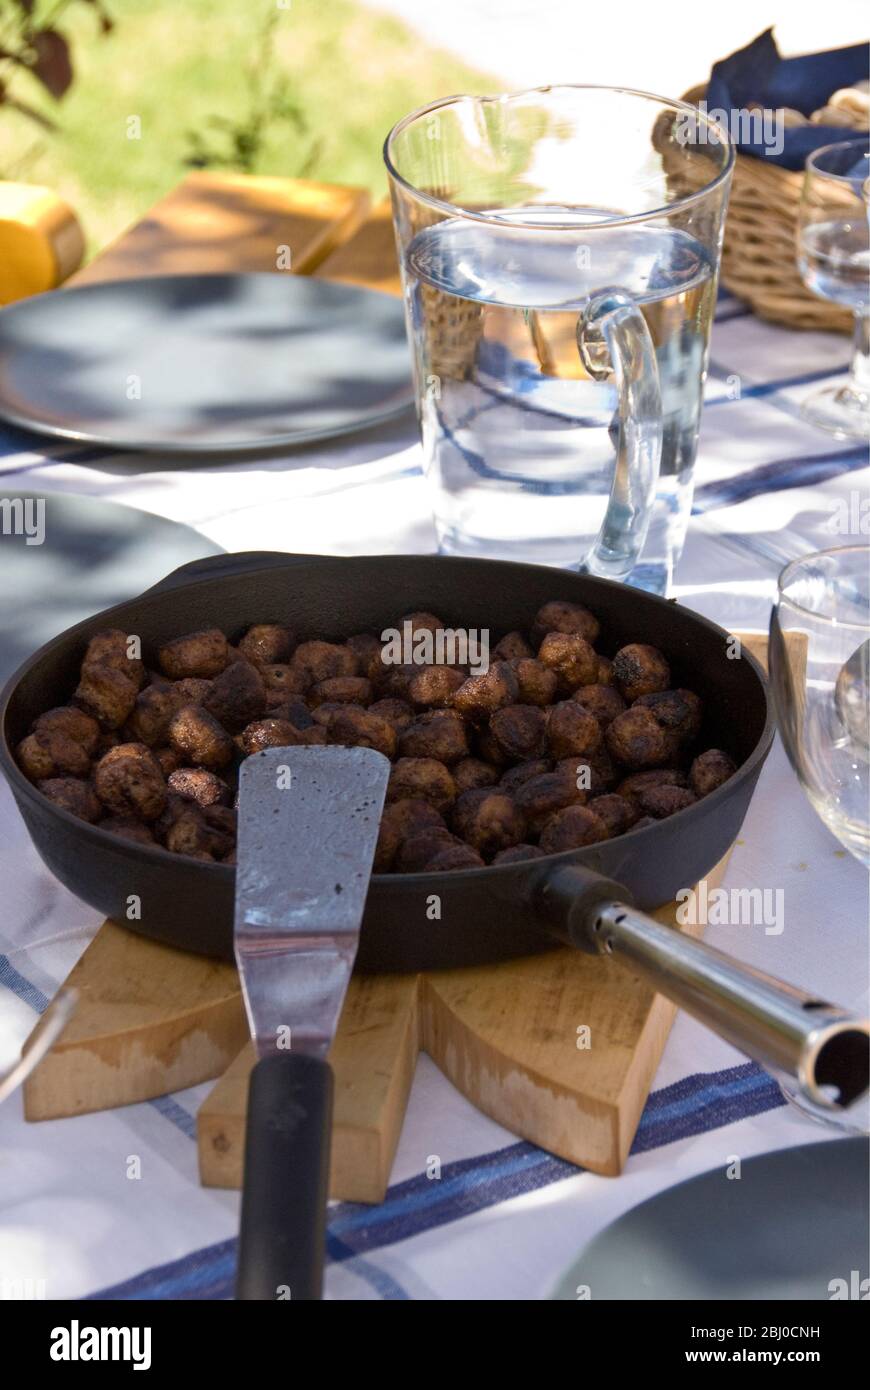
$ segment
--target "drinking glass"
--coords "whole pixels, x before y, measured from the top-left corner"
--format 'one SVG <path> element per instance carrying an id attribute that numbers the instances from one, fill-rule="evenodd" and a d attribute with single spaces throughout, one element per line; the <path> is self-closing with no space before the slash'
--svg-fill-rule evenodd
<path id="1" fill-rule="evenodd" d="M 397 123 L 385 144 L 424 452 L 440 550 L 569 566 L 664 592 L 682 545 L 691 505 L 693 468 L 733 153 L 722 130 L 694 107 L 641 92 L 593 86 L 558 86 L 498 97 L 454 97 L 426 106 Z"/>
<path id="2" fill-rule="evenodd" d="M 844 305 L 855 314 L 854 343 L 849 379 L 845 385 L 825 387 L 811 395 L 801 408 L 807 421 L 842 438 L 865 438 L 870 436 L 870 265 L 870 238 L 868 197 L 870 166 L 867 136 L 831 144 L 816 151 L 807 159 L 799 212 L 798 265 L 805 285 L 818 296 Z"/>
<path id="3" fill-rule="evenodd" d="M 847 849 L 866 865 L 870 865 L 870 546 L 852 545 L 812 554 L 788 564 L 779 577 L 778 600 L 771 616 L 769 662 L 781 736 L 792 767 L 816 812 Z"/>

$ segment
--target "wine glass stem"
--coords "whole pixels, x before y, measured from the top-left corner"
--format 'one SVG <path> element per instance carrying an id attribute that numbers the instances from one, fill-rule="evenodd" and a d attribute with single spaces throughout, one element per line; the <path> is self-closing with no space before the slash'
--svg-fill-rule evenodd
<path id="1" fill-rule="evenodd" d="M 853 353 L 850 369 L 850 389 L 870 402 L 870 316 L 865 312 L 857 312 L 855 316 L 855 323 L 853 341 Z"/>

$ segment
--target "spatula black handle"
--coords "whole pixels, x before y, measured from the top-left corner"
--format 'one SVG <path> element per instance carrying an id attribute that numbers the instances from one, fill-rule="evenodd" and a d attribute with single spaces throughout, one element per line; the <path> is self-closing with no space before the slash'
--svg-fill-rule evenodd
<path id="1" fill-rule="evenodd" d="M 288 1051 L 265 1056 L 255 1065 L 249 1083 L 243 1193 L 239 1245 L 236 1297 L 242 1300 L 321 1300 L 322 1293 L 333 1086 L 332 1073 L 328 1063 L 314 1056 Z"/>

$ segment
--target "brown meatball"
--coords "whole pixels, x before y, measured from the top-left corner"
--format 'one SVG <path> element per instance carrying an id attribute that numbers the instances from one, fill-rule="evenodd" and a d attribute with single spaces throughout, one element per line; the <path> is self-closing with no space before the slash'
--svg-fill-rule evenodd
<path id="1" fill-rule="evenodd" d="M 468 756 L 469 752 L 467 731 L 463 721 L 452 711 L 434 710 L 420 716 L 399 734 L 398 751 L 401 758 L 425 758 L 436 759 L 448 766 Z"/>
<path id="2" fill-rule="evenodd" d="M 453 828 L 459 836 L 485 857 L 522 841 L 525 834 L 525 821 L 514 799 L 502 790 L 482 788 L 465 792 L 457 799 L 452 816 Z"/>
<path id="3" fill-rule="evenodd" d="M 545 824 L 554 813 L 571 805 L 583 805 L 587 799 L 587 793 L 579 788 L 574 781 L 563 772 L 552 772 L 532 778 L 519 787 L 514 794 L 515 801 L 526 822 L 531 835 L 538 835 Z"/>
<path id="4" fill-rule="evenodd" d="M 249 661 L 259 667 L 285 663 L 289 661 L 295 647 L 295 638 L 291 630 L 285 626 L 276 624 L 258 624 L 250 627 L 238 643 L 238 651 Z"/>
<path id="5" fill-rule="evenodd" d="M 467 790 L 495 785 L 499 780 L 499 770 L 490 764 L 480 759 L 472 757 L 467 757 L 462 759 L 453 766 L 451 770 L 458 795 Z"/>
<path id="6" fill-rule="evenodd" d="M 341 702 L 326 702 L 313 708 L 310 712 L 313 722 L 321 726 L 326 729 L 333 714 L 346 709 L 346 705 Z"/>
<path id="7" fill-rule="evenodd" d="M 686 787 L 688 783 L 687 775 L 678 769 L 670 768 L 658 768 L 642 772 L 635 773 L 621 781 L 616 789 L 617 793 L 624 797 L 632 799 L 636 802 L 641 793 L 652 787 L 671 785 L 679 787 Z"/>
<path id="8" fill-rule="evenodd" d="M 233 752 L 232 738 L 213 716 L 199 706 L 189 704 L 182 707 L 172 718 L 169 728 L 169 743 L 184 761 L 214 770 L 223 768 L 232 760 Z"/>
<path id="9" fill-rule="evenodd" d="M 387 805 L 382 814 L 374 863 L 374 872 L 386 872 L 391 868 L 399 847 L 405 838 L 434 827 L 446 829 L 443 819 L 431 804 L 423 800 L 410 798 L 397 801 Z"/>
<path id="10" fill-rule="evenodd" d="M 415 713 L 411 705 L 406 701 L 395 698 L 387 698 L 376 701 L 369 707 L 369 712 L 387 720 L 398 734 L 403 729 L 409 725 L 415 717 Z"/>
<path id="11" fill-rule="evenodd" d="M 599 721 L 575 700 L 569 699 L 554 706 L 549 710 L 547 722 L 547 737 L 550 751 L 555 760 L 574 756 L 590 756 L 601 748 L 603 735 Z"/>
<path id="12" fill-rule="evenodd" d="M 97 633 L 89 640 L 82 666 L 94 663 L 104 664 L 113 667 L 133 683 L 138 690 L 143 684 L 145 677 L 144 663 L 139 658 L 130 656 L 129 637 L 122 630 L 110 629 Z"/>
<path id="13" fill-rule="evenodd" d="M 326 743 L 352 747 L 365 747 L 375 749 L 391 759 L 396 755 L 397 739 L 395 730 L 386 720 L 356 705 L 347 705 L 335 710 L 330 716 L 326 729 Z"/>
<path id="14" fill-rule="evenodd" d="M 426 872 L 430 873 L 451 872 L 485 867 L 483 858 L 468 844 L 457 843 L 443 849 L 432 858 L 426 865 Z"/>
<path id="15" fill-rule="evenodd" d="M 510 663 L 517 681 L 519 693 L 518 697 L 519 703 L 543 707 L 549 705 L 556 697 L 558 678 L 556 672 L 533 657 L 513 660 Z"/>
<path id="16" fill-rule="evenodd" d="M 555 632 L 545 635 L 538 651 L 538 661 L 556 673 L 558 691 L 565 695 L 569 695 L 580 686 L 597 683 L 598 657 L 588 641 L 579 635 Z"/>
<path id="17" fill-rule="evenodd" d="M 245 756 L 274 747 L 298 746 L 303 742 L 302 733 L 289 721 L 271 718 L 250 723 L 242 732 L 238 740 L 239 747 Z"/>
<path id="18" fill-rule="evenodd" d="M 529 761 L 540 757 L 545 750 L 547 722 L 544 711 L 532 705 L 516 704 L 495 712 L 490 721 L 490 730 L 494 739 L 505 756 L 512 761 Z"/>
<path id="19" fill-rule="evenodd" d="M 103 808 L 92 787 L 89 783 L 74 777 L 56 777 L 38 782 L 38 789 L 49 800 L 60 808 L 89 823 L 98 821 L 103 812 Z"/>
<path id="20" fill-rule="evenodd" d="M 127 743 L 110 749 L 100 760 L 94 769 L 94 789 L 101 802 L 111 811 L 119 815 L 134 815 L 146 822 L 155 821 L 165 808 L 167 792 L 166 783 L 160 765 L 151 750 L 145 744 Z"/>
<path id="21" fill-rule="evenodd" d="M 637 795 L 637 802 L 642 813 L 655 819 L 663 819 L 697 802 L 697 797 L 691 790 L 671 785 L 661 785 L 648 788 Z"/>
<path id="22" fill-rule="evenodd" d="M 485 724 L 479 728 L 474 728 L 474 751 L 477 756 L 497 768 L 502 769 L 508 765 L 509 760 L 502 751 L 495 739 L 489 726 Z"/>
<path id="23" fill-rule="evenodd" d="M 108 816 L 98 822 L 99 828 L 119 837 L 138 843 L 153 845 L 157 843 L 154 835 L 149 826 L 132 816 L 126 815 Z"/>
<path id="24" fill-rule="evenodd" d="M 639 817 L 639 812 L 634 801 L 615 793 L 608 793 L 591 799 L 588 803 L 589 809 L 593 811 L 607 828 L 610 837 L 618 836 L 632 827 Z"/>
<path id="25" fill-rule="evenodd" d="M 676 735 L 680 742 L 684 744 L 693 740 L 700 730 L 702 715 L 702 703 L 698 696 L 689 690 L 677 689 L 640 696 L 634 705 L 650 709 L 662 727 Z"/>
<path id="26" fill-rule="evenodd" d="M 349 637 L 346 644 L 353 653 L 358 665 L 359 673 L 373 683 L 379 683 L 383 675 L 383 666 L 381 652 L 382 645 L 379 639 L 367 632 Z"/>
<path id="27" fill-rule="evenodd" d="M 560 760 L 555 764 L 553 771 L 569 777 L 572 782 L 591 796 L 601 795 L 610 790 L 615 780 L 613 765 L 605 749 L 600 749 L 595 754 L 582 757 L 575 756 Z"/>
<path id="28" fill-rule="evenodd" d="M 633 707 L 617 716 L 604 732 L 608 750 L 614 759 L 629 768 L 638 769 L 653 767 L 666 761 L 672 751 L 672 742 L 650 711 L 642 707 Z"/>
<path id="29" fill-rule="evenodd" d="M 401 757 L 395 765 L 390 777 L 387 790 L 387 802 L 408 798 L 421 799 L 430 803 L 439 811 L 445 811 L 454 801 L 456 793 L 452 777 L 444 764 L 431 758 Z"/>
<path id="30" fill-rule="evenodd" d="M 239 732 L 253 721 L 262 717 L 266 710 L 266 686 L 262 675 L 255 666 L 245 659 L 229 665 L 214 680 L 203 701 L 203 708 L 231 733 Z"/>
<path id="31" fill-rule="evenodd" d="M 697 797 L 704 797 L 728 780 L 737 770 L 736 765 L 728 754 L 718 749 L 710 749 L 696 757 L 691 766 L 689 774 L 690 785 Z"/>
<path id="32" fill-rule="evenodd" d="M 171 688 L 175 694 L 178 708 L 185 704 L 202 704 L 212 690 L 213 682 L 207 678 L 187 677 L 172 683 Z"/>
<path id="33" fill-rule="evenodd" d="M 152 749 L 163 774 L 166 779 L 179 767 L 180 760 L 175 750 L 168 746 Z"/>
<path id="34" fill-rule="evenodd" d="M 109 729 L 119 729 L 128 719 L 135 704 L 138 691 L 136 683 L 114 667 L 101 662 L 89 662 L 82 666 L 79 684 L 73 698 L 103 726 Z"/>
<path id="35" fill-rule="evenodd" d="M 167 781 L 169 790 L 196 802 L 202 807 L 218 804 L 228 805 L 232 798 L 230 788 L 220 777 L 202 767 L 192 768 L 182 767 L 171 773 Z"/>
<path id="36" fill-rule="evenodd" d="M 593 614 L 580 604 L 558 600 L 554 600 L 546 603 L 540 608 L 533 622 L 532 635 L 539 643 L 548 633 L 561 633 L 581 636 L 590 644 L 596 642 L 600 629 L 600 624 Z"/>
<path id="37" fill-rule="evenodd" d="M 412 873 L 424 871 L 431 860 L 444 849 L 459 843 L 446 827 L 431 827 L 402 839 L 395 857 L 394 868 L 398 873 Z"/>
<path id="38" fill-rule="evenodd" d="M 438 665 L 422 669 L 412 678 L 408 686 L 408 696 L 413 705 L 420 707 L 444 707 L 449 704 L 453 696 L 465 681 L 465 673 L 450 666 Z"/>
<path id="39" fill-rule="evenodd" d="M 290 723 L 300 732 L 313 727 L 315 723 L 314 715 L 301 698 L 293 697 L 288 700 L 271 708 L 268 712 L 267 718 L 284 720 Z M 334 704 L 333 709 L 340 708 Z"/>
<path id="40" fill-rule="evenodd" d="M 557 812 L 545 824 L 540 837 L 540 848 L 544 854 L 558 853 L 602 841 L 609 837 L 608 827 L 589 806 L 574 805 Z"/>
<path id="41" fill-rule="evenodd" d="M 174 681 L 189 677 L 211 678 L 223 671 L 228 663 L 229 655 L 227 639 L 219 629 L 211 628 L 188 634 L 173 640 L 161 647 L 158 653 L 159 665 L 164 673 Z"/>
<path id="42" fill-rule="evenodd" d="M 534 759 L 529 761 L 522 762 L 504 772 L 500 779 L 499 784 L 503 790 L 512 793 L 525 783 L 533 778 L 552 772 L 552 763 L 546 759 Z"/>
<path id="43" fill-rule="evenodd" d="M 630 703 L 645 695 L 668 690 L 671 682 L 670 666 L 662 653 L 656 648 L 647 644 L 635 643 L 622 647 L 614 657 L 613 668 L 614 680 L 626 700 Z"/>
<path id="44" fill-rule="evenodd" d="M 606 728 L 619 714 L 625 711 L 626 705 L 620 694 L 613 686 L 597 683 L 579 688 L 572 698 L 597 719 L 602 728 Z"/>
<path id="45" fill-rule="evenodd" d="M 378 692 L 381 696 L 410 702 L 410 685 L 420 672 L 420 666 L 412 664 L 401 664 L 384 662 L 382 675 L 378 683 Z"/>
<path id="46" fill-rule="evenodd" d="M 258 667 L 264 683 L 267 708 L 271 708 L 284 702 L 289 698 L 300 697 L 310 689 L 311 682 L 306 671 L 287 664 L 275 664 Z"/>
<path id="47" fill-rule="evenodd" d="M 371 703 L 373 696 L 371 681 L 363 677 L 337 677 L 324 680 L 311 687 L 308 697 L 311 708 L 324 703 L 344 703 L 365 706 Z"/>
<path id="48" fill-rule="evenodd" d="M 598 685 L 608 686 L 612 685 L 614 681 L 613 668 L 613 662 L 608 658 L 599 654 L 598 658 L 597 681 Z"/>
<path id="49" fill-rule="evenodd" d="M 427 632 L 433 634 L 442 629 L 446 626 L 443 620 L 430 612 L 424 611 L 416 611 L 402 616 L 398 625 L 398 630 L 404 635 L 406 624 L 409 625 L 410 633 L 412 640 Z"/>
<path id="50" fill-rule="evenodd" d="M 535 845 L 521 843 L 497 852 L 492 861 L 492 866 L 515 863 L 543 857 L 543 851 Z"/>
<path id="51" fill-rule="evenodd" d="M 517 630 L 505 635 L 496 645 L 491 656 L 496 660 L 516 661 L 534 657 L 534 651 L 531 645 L 523 634 Z"/>
<path id="52" fill-rule="evenodd" d="M 465 680 L 453 696 L 453 707 L 463 715 L 474 721 L 483 719 L 498 710 L 516 702 L 518 697 L 518 680 L 507 662 L 494 662 L 485 673 L 472 676 Z"/>
<path id="53" fill-rule="evenodd" d="M 125 727 L 132 741 L 140 742 L 152 747 L 165 744 L 171 719 L 182 703 L 174 686 L 168 683 L 159 686 L 149 685 L 139 693 Z"/>
<path id="54" fill-rule="evenodd" d="M 359 658 L 349 647 L 318 640 L 312 640 L 300 644 L 296 649 L 290 663 L 293 669 L 312 684 L 342 676 L 354 676 L 358 674 L 359 666 Z"/>
<path id="55" fill-rule="evenodd" d="M 182 810 L 167 830 L 164 841 L 166 848 L 172 852 L 203 860 L 211 860 L 214 856 L 212 851 L 215 845 L 215 834 L 205 821 L 193 803 L 187 802 L 187 809 Z"/>
<path id="56" fill-rule="evenodd" d="M 214 803 L 200 806 L 203 817 L 208 825 L 213 829 L 218 830 L 230 837 L 235 837 L 237 826 L 237 811 L 231 806 Z"/>
<path id="57" fill-rule="evenodd" d="M 38 728 L 19 743 L 16 752 L 18 763 L 25 775 L 33 782 L 65 776 L 86 776 L 90 768 L 91 758 L 86 748 L 59 729 Z"/>
<path id="58" fill-rule="evenodd" d="M 325 745 L 327 742 L 327 727 L 315 724 L 308 728 L 301 730 L 299 734 L 299 743 L 304 746 Z"/>
<path id="59" fill-rule="evenodd" d="M 45 712 L 36 719 L 33 727 L 35 732 L 48 732 L 52 734 L 60 734 L 80 746 L 89 757 L 94 756 L 100 735 L 100 730 L 98 722 L 84 711 L 73 706 L 60 706 Z"/>

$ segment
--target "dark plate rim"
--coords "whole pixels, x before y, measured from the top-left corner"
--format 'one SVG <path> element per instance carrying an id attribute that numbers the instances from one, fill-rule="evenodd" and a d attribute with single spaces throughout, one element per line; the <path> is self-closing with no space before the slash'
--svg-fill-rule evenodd
<path id="1" fill-rule="evenodd" d="M 225 442 L 168 439 L 139 441 L 119 441 L 117 437 L 42 421 L 7 406 L 0 392 L 0 420 L 32 434 L 102 447 L 117 453 L 193 456 L 214 455 L 232 457 L 313 443 L 363 431 L 394 419 L 414 407 L 415 395 L 409 359 L 407 392 L 401 399 L 381 408 L 358 414 L 353 421 L 327 428 L 294 431 L 246 441 Z M 110 290 L 120 284 L 151 285 L 176 281 L 187 282 L 271 278 L 279 274 L 290 280 L 289 274 L 276 271 L 216 272 L 132 276 L 51 290 L 0 307 L 0 347 L 2 351 L 3 318 L 50 296 L 63 295 L 86 295 Z M 326 291 L 327 297 L 333 291 L 352 296 L 373 296 L 401 307 L 401 301 L 388 292 L 300 274 L 294 279 L 311 283 Z"/>

